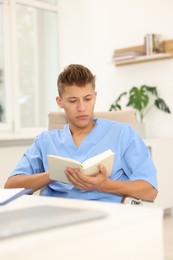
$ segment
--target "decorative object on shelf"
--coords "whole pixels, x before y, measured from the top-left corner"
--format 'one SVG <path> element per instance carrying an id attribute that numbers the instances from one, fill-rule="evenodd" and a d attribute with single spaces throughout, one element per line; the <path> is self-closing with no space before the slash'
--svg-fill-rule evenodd
<path id="1" fill-rule="evenodd" d="M 169 108 L 164 100 L 158 96 L 157 88 L 145 85 L 142 85 L 140 88 L 133 86 L 129 91 L 121 93 L 118 97 L 111 105 L 109 109 L 109 111 L 116 110 L 121 110 L 123 105 L 121 104 L 125 104 L 124 106 L 128 107 L 132 107 L 136 110 L 137 114 L 137 119 L 140 124 L 138 128 L 142 128 L 139 132 L 143 131 L 141 134 L 142 138 L 145 134 L 144 135 L 144 124 L 143 120 L 146 115 L 154 106 L 158 109 L 162 111 L 167 113 L 171 113 L 170 109 Z M 123 99 L 121 98 L 126 97 L 126 103 L 122 103 Z"/>
<path id="2" fill-rule="evenodd" d="M 149 33 L 151 34 L 146 34 L 144 38 L 144 54 L 147 55 L 151 55 L 161 53 L 163 53 L 163 45 L 161 39 L 161 34 L 153 34 Z"/>

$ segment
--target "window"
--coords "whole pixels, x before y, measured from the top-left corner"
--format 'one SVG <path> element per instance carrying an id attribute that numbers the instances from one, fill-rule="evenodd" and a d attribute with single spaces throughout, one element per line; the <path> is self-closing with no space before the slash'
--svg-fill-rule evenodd
<path id="1" fill-rule="evenodd" d="M 0 1 L 0 130 L 4 129 L 18 131 L 25 128 L 47 127 L 47 115 L 50 110 L 55 110 L 56 106 L 55 97 L 57 94 L 56 84 L 58 72 L 58 9 L 56 0 L 9 0 L 1 3 Z M 9 29 L 4 31 L 3 28 Z"/>

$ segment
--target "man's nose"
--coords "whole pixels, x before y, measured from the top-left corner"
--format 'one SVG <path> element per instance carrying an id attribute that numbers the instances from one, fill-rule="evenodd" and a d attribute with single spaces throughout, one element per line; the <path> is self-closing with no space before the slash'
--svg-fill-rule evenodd
<path id="1" fill-rule="evenodd" d="M 85 102 L 83 100 L 79 100 L 78 105 L 78 110 L 80 111 L 84 111 L 85 109 Z"/>

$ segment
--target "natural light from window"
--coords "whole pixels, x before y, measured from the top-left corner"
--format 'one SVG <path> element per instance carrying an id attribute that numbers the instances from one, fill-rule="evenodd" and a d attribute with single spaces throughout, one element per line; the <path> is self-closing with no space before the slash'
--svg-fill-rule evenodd
<path id="1" fill-rule="evenodd" d="M 28 1 L 28 3 L 24 0 L 14 0 L 4 1 L 0 0 L 0 131 L 5 129 L 12 132 L 33 128 L 47 127 L 48 117 L 48 112 L 56 109 L 55 97 L 57 93 L 56 83 L 58 74 L 58 9 L 56 0 L 48 0 Z"/>

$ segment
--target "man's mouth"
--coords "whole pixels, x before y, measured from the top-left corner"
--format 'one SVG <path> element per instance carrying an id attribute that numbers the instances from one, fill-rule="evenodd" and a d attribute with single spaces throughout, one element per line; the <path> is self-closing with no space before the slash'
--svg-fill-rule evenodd
<path id="1" fill-rule="evenodd" d="M 88 118 L 88 116 L 86 115 L 81 115 L 76 117 L 79 118 L 77 119 L 84 120 Z"/>

